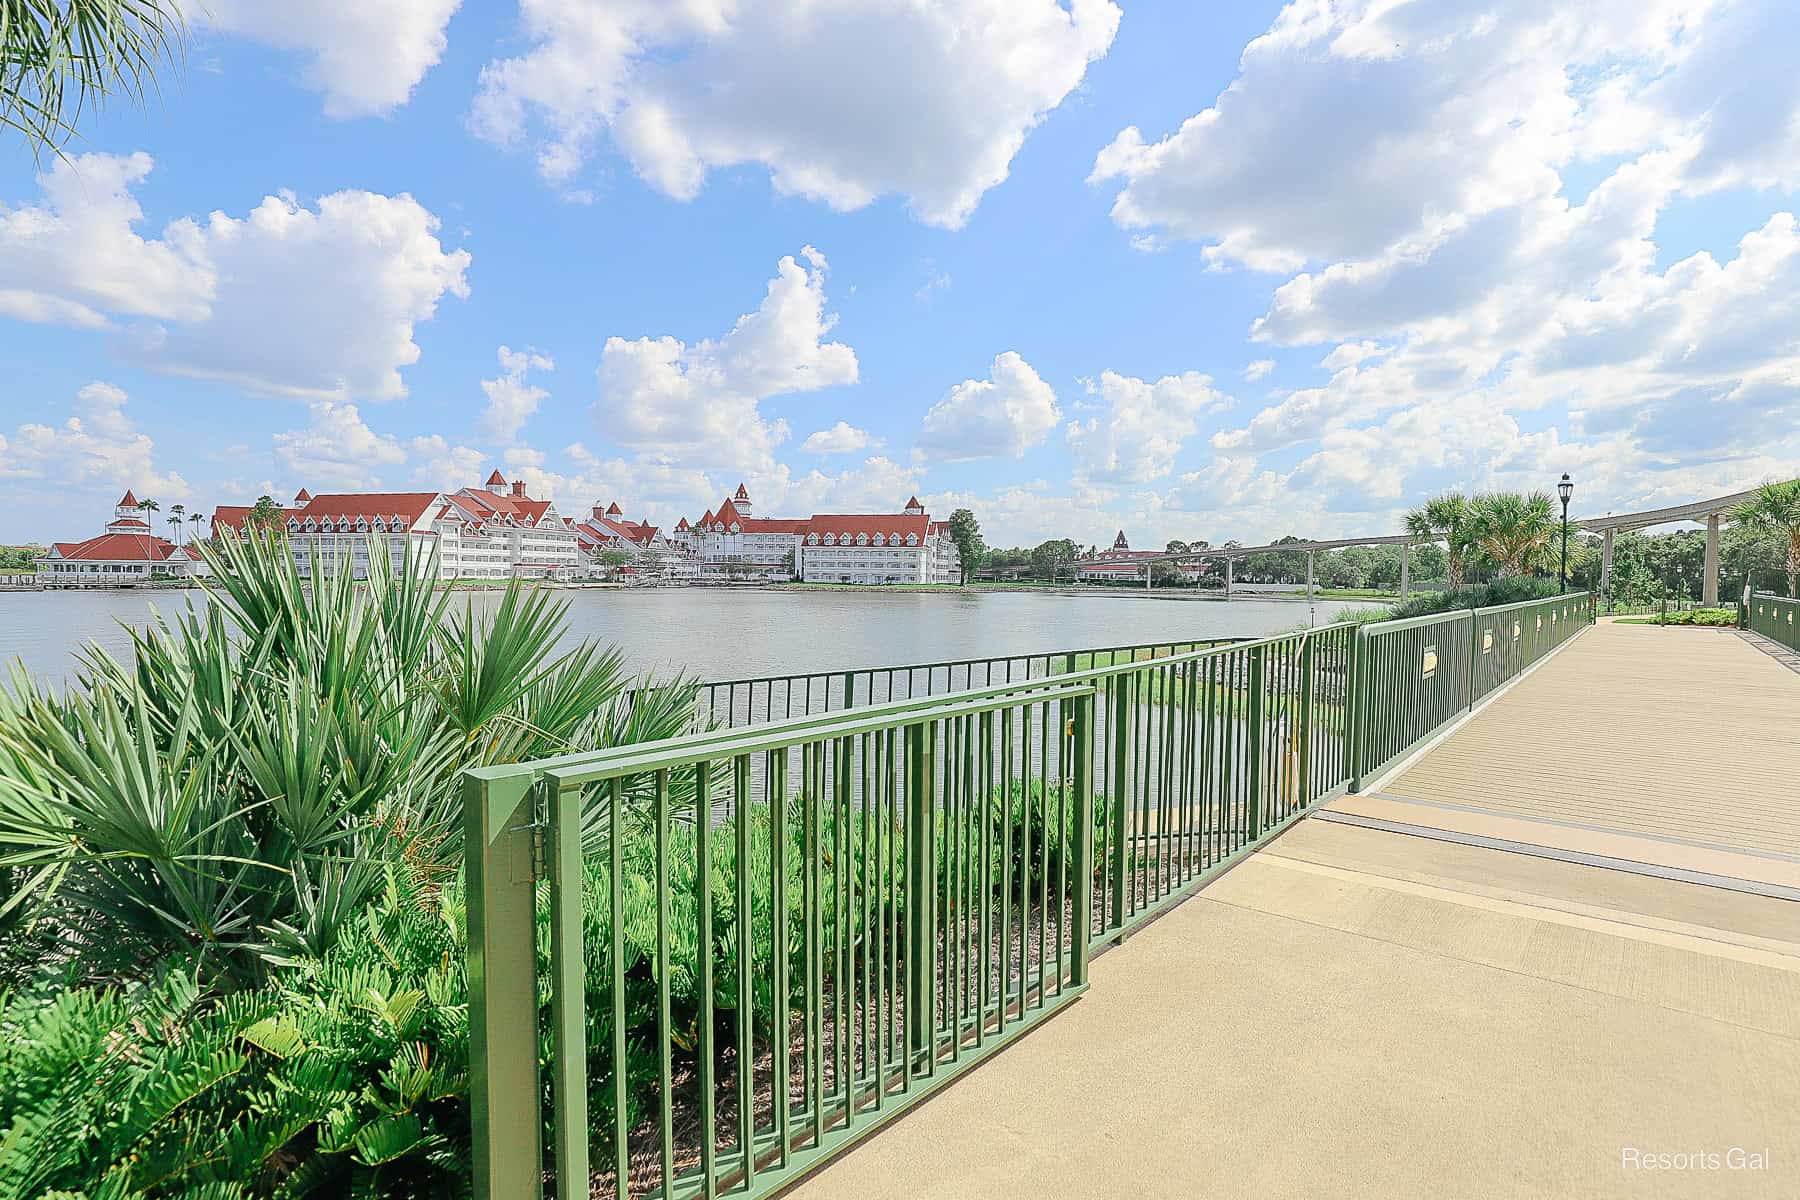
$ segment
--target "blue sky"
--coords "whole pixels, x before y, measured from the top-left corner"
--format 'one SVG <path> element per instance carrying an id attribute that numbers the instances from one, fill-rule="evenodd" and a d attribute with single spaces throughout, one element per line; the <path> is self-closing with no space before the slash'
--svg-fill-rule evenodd
<path id="1" fill-rule="evenodd" d="M 124 487 L 200 508 L 297 490 L 457 488 L 498 466 L 571 509 L 615 499 L 632 515 L 694 516 L 743 478 L 768 513 L 894 508 L 915 490 L 937 510 L 974 507 L 993 542 L 1212 539 L 1392 531 L 1398 512 L 1439 487 L 1537 487 L 1574 473 L 1581 511 L 1607 511 L 1713 494 L 1800 470 L 1800 235 L 1792 218 L 1800 176 L 1800 32 L 1779 2 L 1186 4 L 1094 0 L 784 3 L 327 3 L 304 15 L 249 0 L 218 0 L 196 19 L 184 72 L 148 112 L 105 111 L 59 164 L 0 152 L 0 540 L 85 537 Z"/>

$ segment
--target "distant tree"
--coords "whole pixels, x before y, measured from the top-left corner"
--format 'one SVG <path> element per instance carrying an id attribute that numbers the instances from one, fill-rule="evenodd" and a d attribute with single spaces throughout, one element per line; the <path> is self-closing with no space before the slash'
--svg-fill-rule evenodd
<path id="1" fill-rule="evenodd" d="M 1523 574 L 1546 565 L 1556 527 L 1551 499 L 1546 493 L 1536 492 L 1529 495 L 1514 493 L 1491 493 L 1476 497 L 1472 504 L 1471 540 L 1483 556 L 1498 568 L 1502 576 Z"/>
<path id="2" fill-rule="evenodd" d="M 1176 540 L 1171 540 L 1166 543 L 1165 552 L 1172 554 L 1183 554 L 1188 553 L 1191 549 L 1190 544 L 1184 541 Z"/>
<path id="3" fill-rule="evenodd" d="M 1054 583 L 1063 568 L 1074 562 L 1078 555 L 1078 548 L 1072 540 L 1065 538 L 1045 541 L 1031 551 L 1031 563 L 1035 574 Z"/>
<path id="4" fill-rule="evenodd" d="M 978 521 L 972 511 L 966 508 L 958 508 L 952 512 L 948 522 L 948 533 L 958 549 L 960 564 L 960 575 L 959 584 L 966 584 L 970 574 L 980 566 L 985 556 L 986 551 Z"/>
<path id="5" fill-rule="evenodd" d="M 279 528 L 283 519 L 283 510 L 271 496 L 264 494 L 258 498 L 247 515 L 245 523 L 247 530 L 251 528 L 265 530 Z"/>
<path id="6" fill-rule="evenodd" d="M 170 515 L 167 522 L 175 533 L 173 540 L 178 545 L 181 540 L 181 531 L 184 523 L 185 505 L 177 503 L 171 506 Z"/>
<path id="7" fill-rule="evenodd" d="M 1734 524 L 1772 534 L 1785 542 L 1785 571 L 1790 597 L 1800 598 L 1800 479 L 1783 482 L 1773 482 L 1762 485 L 1751 499 L 1745 501 L 1732 510 L 1730 517 Z"/>
<path id="8" fill-rule="evenodd" d="M 31 152 L 56 151 L 74 134 L 76 118 L 112 96 L 139 103 L 156 89 L 156 72 L 178 60 L 183 33 L 182 15 L 176 0 L 0 0 L 0 125 L 22 134 Z"/>
<path id="9" fill-rule="evenodd" d="M 204 514 L 198 511 L 194 511 L 189 514 L 188 518 L 191 528 L 189 538 L 190 543 L 192 542 L 200 524 L 207 519 Z"/>
<path id="10" fill-rule="evenodd" d="M 1464 580 L 1466 557 L 1473 548 L 1472 530 L 1474 515 L 1469 500 L 1460 493 L 1450 492 L 1433 498 L 1409 513 L 1406 519 L 1407 531 L 1413 538 L 1423 541 L 1444 541 L 1447 557 L 1448 585 L 1452 590 L 1460 587 Z"/>

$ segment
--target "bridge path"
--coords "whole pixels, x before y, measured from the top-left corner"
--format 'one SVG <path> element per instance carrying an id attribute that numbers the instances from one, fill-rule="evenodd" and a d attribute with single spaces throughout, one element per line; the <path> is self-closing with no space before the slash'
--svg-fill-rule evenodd
<path id="1" fill-rule="evenodd" d="M 1800 676 L 1731 633 L 1602 625 L 1581 637 L 1368 797 L 1347 798 L 1305 821 L 1093 965 L 1091 990 L 1066 1012 L 792 1190 L 803 1199 L 1280 1196 L 1735 1197 L 1800 1196 L 1800 911 L 1786 891 L 1800 787 Z M 1652 1172 L 1626 1165 L 1632 1152 L 1717 1152 L 1720 1169 Z M 1732 1148 L 1769 1158 L 1731 1169 Z"/>

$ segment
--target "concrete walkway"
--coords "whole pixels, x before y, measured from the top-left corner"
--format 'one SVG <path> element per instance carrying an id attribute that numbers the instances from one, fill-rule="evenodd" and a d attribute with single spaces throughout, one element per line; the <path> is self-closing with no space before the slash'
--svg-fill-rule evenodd
<path id="1" fill-rule="evenodd" d="M 1094 965 L 1091 991 L 1068 1011 L 793 1190 L 806 1200 L 1021 1197 L 1646 1197 L 1800 1196 L 1800 912 L 1792 902 L 1310 820 Z M 1717 1154 L 1718 1168 L 1647 1170 L 1648 1154 Z"/>

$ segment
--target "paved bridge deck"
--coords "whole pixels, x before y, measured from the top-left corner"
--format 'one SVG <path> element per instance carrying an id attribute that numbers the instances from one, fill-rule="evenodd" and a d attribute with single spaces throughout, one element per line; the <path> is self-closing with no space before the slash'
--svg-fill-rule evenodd
<path id="1" fill-rule="evenodd" d="M 1800 675 L 1732 631 L 1603 623 L 1586 632 L 1413 763 L 1328 806 L 1332 812 L 1615 858 L 1683 871 L 1800 890 Z"/>
<path id="2" fill-rule="evenodd" d="M 1075 1006 L 795 1189 L 804 1198 L 1315 1196 L 1422 1197 L 1800 1197 L 1800 904 L 1782 891 L 1800 808 L 1800 676 L 1729 633 L 1601 625 L 1580 638 L 1383 786 L 1384 796 L 1349 800 L 1338 818 L 1306 821 L 1094 965 L 1091 990 Z M 1716 1165 L 1660 1170 L 1628 1165 L 1632 1155 L 1716 1153 Z M 1577 842 L 1619 870 L 1555 858 Z"/>

